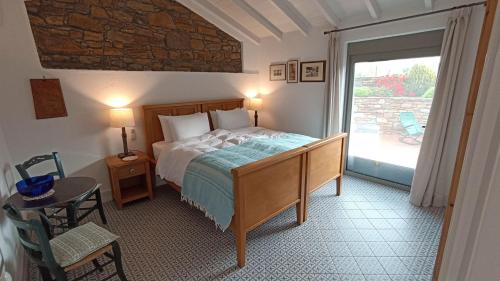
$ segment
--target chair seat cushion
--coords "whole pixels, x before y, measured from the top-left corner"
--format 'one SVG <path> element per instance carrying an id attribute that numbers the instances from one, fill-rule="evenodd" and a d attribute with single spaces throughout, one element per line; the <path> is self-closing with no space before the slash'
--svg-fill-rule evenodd
<path id="1" fill-rule="evenodd" d="M 83 259 L 94 252 L 108 245 L 120 237 L 91 222 L 84 225 L 74 228 L 50 240 L 50 245 L 56 261 L 61 267 L 65 267 L 75 263 Z"/>

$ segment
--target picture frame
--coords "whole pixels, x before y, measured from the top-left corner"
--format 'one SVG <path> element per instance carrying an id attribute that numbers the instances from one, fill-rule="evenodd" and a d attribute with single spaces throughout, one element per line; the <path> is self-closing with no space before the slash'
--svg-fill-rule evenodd
<path id="1" fill-rule="evenodd" d="M 300 70 L 299 69 L 299 61 L 297 60 L 289 60 L 287 63 L 287 83 L 298 83 L 299 81 Z"/>
<path id="2" fill-rule="evenodd" d="M 300 82 L 325 82 L 326 72 L 326 63 L 325 59 L 320 61 L 313 61 L 301 62 L 300 65 Z"/>
<path id="3" fill-rule="evenodd" d="M 286 73 L 286 64 L 273 64 L 271 65 L 270 66 L 269 73 L 269 77 L 270 81 L 285 81 L 287 76 Z"/>

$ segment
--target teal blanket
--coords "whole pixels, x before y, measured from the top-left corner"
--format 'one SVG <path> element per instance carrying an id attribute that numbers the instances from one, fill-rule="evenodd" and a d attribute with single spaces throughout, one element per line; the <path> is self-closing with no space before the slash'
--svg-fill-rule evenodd
<path id="1" fill-rule="evenodd" d="M 205 212 L 206 216 L 215 221 L 216 225 L 223 231 L 229 227 L 234 211 L 233 188 L 232 169 L 276 154 L 299 147 L 314 141 L 318 139 L 310 137 L 296 134 L 287 134 L 272 139 L 266 138 L 254 139 L 241 144 L 206 153 L 196 157 L 190 162 L 186 170 L 183 180 L 183 185 L 181 190 L 182 200 L 187 202 Z"/>

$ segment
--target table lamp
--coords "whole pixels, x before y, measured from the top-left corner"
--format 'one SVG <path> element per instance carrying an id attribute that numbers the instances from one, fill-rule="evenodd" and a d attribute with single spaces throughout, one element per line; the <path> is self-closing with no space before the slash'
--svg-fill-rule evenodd
<path id="1" fill-rule="evenodd" d="M 262 99 L 260 98 L 251 98 L 249 103 L 248 105 L 248 109 L 256 111 L 254 115 L 255 123 L 256 128 L 258 125 L 258 110 L 261 110 L 262 108 Z"/>
<path id="2" fill-rule="evenodd" d="M 118 128 L 122 128 L 122 136 L 124 152 L 119 154 L 118 153 L 118 157 L 122 159 L 126 157 L 132 156 L 135 154 L 128 150 L 127 140 L 127 136 L 125 127 L 135 127 L 135 122 L 133 112 L 131 108 L 114 108 L 110 110 L 111 123 L 111 127 Z"/>

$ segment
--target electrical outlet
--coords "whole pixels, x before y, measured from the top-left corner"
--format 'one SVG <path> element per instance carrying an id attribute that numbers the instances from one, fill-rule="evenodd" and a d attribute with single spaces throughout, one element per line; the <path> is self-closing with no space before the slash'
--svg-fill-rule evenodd
<path id="1" fill-rule="evenodd" d="M 131 140 L 134 141 L 136 140 L 136 133 L 135 129 L 131 129 Z"/>

